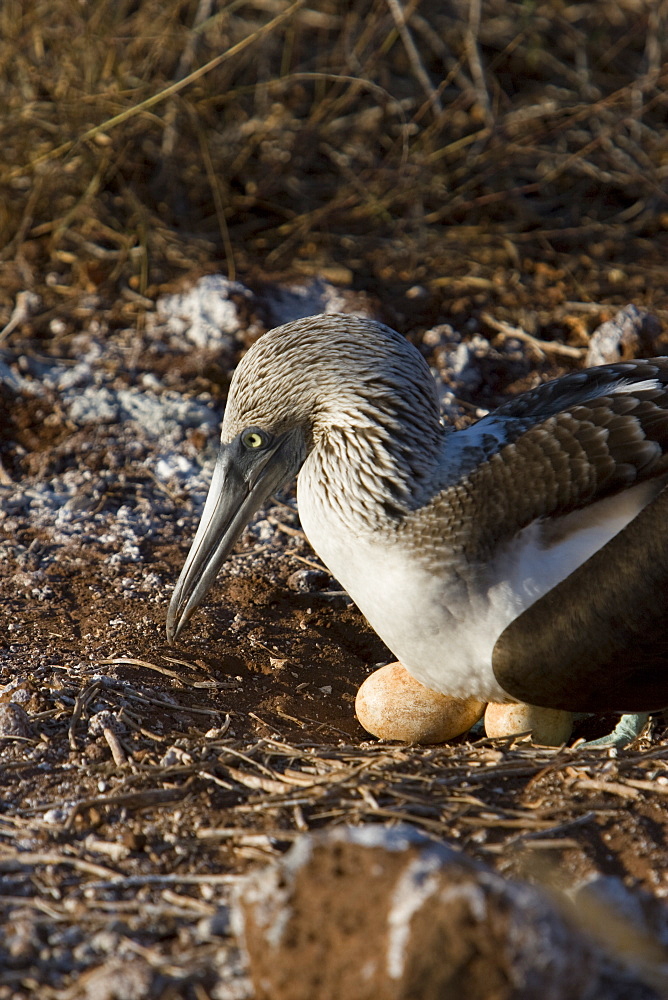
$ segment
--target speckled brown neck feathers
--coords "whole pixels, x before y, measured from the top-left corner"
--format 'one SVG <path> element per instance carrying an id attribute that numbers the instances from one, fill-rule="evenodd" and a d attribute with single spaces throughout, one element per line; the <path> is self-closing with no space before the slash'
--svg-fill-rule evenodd
<path id="1" fill-rule="evenodd" d="M 397 517 L 427 502 L 440 460 L 443 433 L 434 383 L 426 363 L 407 340 L 383 325 L 350 316 L 330 315 L 296 322 L 272 331 L 260 340 L 247 365 L 242 362 L 233 380 L 222 432 L 223 441 L 230 441 L 245 427 L 257 425 L 277 435 L 294 426 L 303 429 L 313 479 L 320 483 L 330 502 L 351 513 L 357 510 L 377 525 L 380 516 Z"/>

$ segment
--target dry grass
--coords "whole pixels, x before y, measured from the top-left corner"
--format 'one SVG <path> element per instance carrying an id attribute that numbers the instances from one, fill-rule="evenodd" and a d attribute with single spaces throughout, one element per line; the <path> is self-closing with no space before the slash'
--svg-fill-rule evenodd
<path id="1" fill-rule="evenodd" d="M 80 753 L 99 733 L 92 720 L 105 716 L 126 734 L 116 738 L 133 763 L 107 760 L 91 768 L 90 762 L 74 767 L 76 798 L 57 796 L 0 817 L 0 872 L 34 865 L 67 864 L 119 888 L 127 879 L 189 882 L 188 873 L 165 877 L 148 868 L 141 874 L 134 868 L 100 869 L 99 839 L 93 849 L 77 835 L 91 828 L 113 830 L 133 815 L 171 810 L 178 802 L 189 817 L 179 832 L 213 847 L 224 842 L 229 852 L 228 863 L 236 873 L 252 861 L 280 854 L 286 844 L 305 831 L 345 824 L 408 822 L 440 838 L 444 835 L 481 858 L 497 858 L 500 870 L 510 867 L 522 851 L 564 850 L 583 847 L 571 836 L 582 826 L 613 815 L 618 800 L 662 799 L 668 792 L 663 766 L 668 749 L 657 745 L 618 758 L 587 748 L 540 748 L 525 738 L 486 739 L 434 747 L 296 741 L 253 716 L 272 736 L 239 739 L 228 734 L 229 723 L 201 692 L 198 704 L 183 696 L 184 688 L 206 687 L 179 674 L 179 694 L 147 693 L 144 687 L 94 673 L 102 665 L 134 663 L 171 675 L 162 665 L 118 657 L 90 665 L 92 677 L 63 670 L 63 686 L 44 695 L 56 706 L 30 718 L 48 725 L 51 749 L 67 759 L 67 748 Z M 193 721 L 187 736 L 152 732 L 150 717 L 167 720 L 183 713 Z M 28 835 L 35 844 L 49 824 L 59 829 L 58 842 L 49 841 L 49 855 L 25 853 Z M 6 766 L 15 776 L 34 767 L 18 753 Z M 110 791 L 95 788 L 99 776 L 119 778 Z M 132 853 L 119 847 L 113 860 L 120 863 Z M 233 875 L 223 874 L 220 881 L 233 881 Z M 29 746 L 34 741 L 15 737 Z"/>
<path id="2" fill-rule="evenodd" d="M 502 246 L 509 261 L 531 246 L 559 245 L 568 248 L 610 237 L 617 241 L 667 228 L 666 3 L 635 0 L 619 3 L 500 2 L 362 0 L 350 6 L 329 0 L 291 3 L 287 0 L 143 0 L 138 1 L 8 0 L 0 7 L 0 146 L 0 228 L 7 289 L 40 288 L 47 268 L 53 285 L 87 289 L 128 283 L 138 292 L 212 259 L 223 260 L 230 275 L 242 269 L 315 270 L 326 261 L 383 274 L 380 260 L 403 254 L 427 272 L 436 270 L 449 226 L 471 226 L 477 242 Z"/>

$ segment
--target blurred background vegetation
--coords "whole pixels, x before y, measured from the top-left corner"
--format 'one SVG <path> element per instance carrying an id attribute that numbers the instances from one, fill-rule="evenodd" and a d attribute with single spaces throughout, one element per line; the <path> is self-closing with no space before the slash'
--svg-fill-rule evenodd
<path id="1" fill-rule="evenodd" d="M 22 288 L 37 291 L 47 306 L 81 294 L 148 296 L 187 273 L 214 269 L 243 279 L 318 274 L 392 298 L 422 285 L 432 311 L 520 305 L 537 292 L 550 305 L 550 289 L 559 285 L 561 297 L 595 301 L 630 299 L 664 309 L 668 237 L 668 3 L 664 0 L 522 0 L 309 0 L 2 0 L 0 17 L 0 305 L 7 307 Z"/>

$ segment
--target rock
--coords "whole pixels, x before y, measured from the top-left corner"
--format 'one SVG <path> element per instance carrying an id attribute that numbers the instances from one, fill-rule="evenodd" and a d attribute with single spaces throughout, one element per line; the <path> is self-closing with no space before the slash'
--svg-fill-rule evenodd
<path id="1" fill-rule="evenodd" d="M 20 705 L 13 702 L 0 703 L 0 737 L 6 737 L 33 738 L 34 735 L 31 728 L 29 717 L 24 708 Z"/>
<path id="2" fill-rule="evenodd" d="M 43 942 L 44 935 L 35 916 L 24 914 L 17 916 L 13 914 L 12 919 L 5 928 L 3 945 L 6 952 L 5 962 L 14 969 L 29 965 L 36 957 Z"/>
<path id="3" fill-rule="evenodd" d="M 322 589 L 328 584 L 330 577 L 328 572 L 311 569 L 301 569 L 294 572 L 288 577 L 287 584 L 290 589 L 299 593 L 311 593 L 316 592 Z"/>
<path id="4" fill-rule="evenodd" d="M 628 305 L 617 313 L 612 319 L 601 324 L 591 336 L 585 360 L 586 367 L 623 361 L 633 358 L 653 356 L 656 352 L 655 342 L 661 331 L 661 325 L 657 318 L 645 310 L 640 309 L 633 305 Z"/>
<path id="5" fill-rule="evenodd" d="M 468 731 L 482 716 L 485 704 L 473 698 L 463 700 L 435 692 L 427 688 L 410 675 L 400 662 L 393 662 L 375 671 L 363 682 L 357 693 L 355 707 L 358 720 L 367 731 L 380 738 L 411 743 L 431 744 L 443 742 Z"/>
<path id="6" fill-rule="evenodd" d="M 230 933 L 230 912 L 228 906 L 221 906 L 212 914 L 201 919 L 196 926 L 195 935 L 196 939 L 201 942 L 206 942 L 215 937 L 227 937 Z"/>
<path id="7" fill-rule="evenodd" d="M 237 887 L 232 925 L 247 950 L 255 1000 L 435 1000 L 460 996 L 470 1000 L 611 1000 L 656 998 L 657 993 L 612 959 L 573 924 L 551 897 L 531 885 L 507 880 L 444 845 L 433 842 L 409 826 L 394 827 L 369 826 L 358 828 L 341 828 L 301 838 L 281 861 L 246 877 Z"/>
<path id="8" fill-rule="evenodd" d="M 219 274 L 212 274 L 201 277 L 193 286 L 179 294 L 162 296 L 157 302 L 157 311 L 171 332 L 184 337 L 197 347 L 216 351 L 231 350 L 234 335 L 244 326 L 243 303 L 252 301 L 252 293 L 248 288 Z"/>
<path id="9" fill-rule="evenodd" d="M 146 960 L 142 956 L 121 958 L 113 957 L 90 972 L 86 977 L 82 992 L 76 994 L 87 1000 L 143 1000 L 147 997 L 165 995 L 160 987 L 164 985 Z"/>
<path id="10" fill-rule="evenodd" d="M 573 724 L 573 714 L 565 711 L 542 708 L 522 703 L 500 704 L 490 702 L 485 711 L 485 731 L 488 737 L 502 737 L 531 731 L 533 743 L 544 746 L 561 746 L 570 738 Z"/>

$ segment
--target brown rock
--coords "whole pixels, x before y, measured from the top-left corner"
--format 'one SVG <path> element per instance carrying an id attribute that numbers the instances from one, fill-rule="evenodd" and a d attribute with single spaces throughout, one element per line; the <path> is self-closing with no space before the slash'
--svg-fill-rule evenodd
<path id="1" fill-rule="evenodd" d="M 255 1000 L 439 1000 L 455 996 L 471 1000 L 611 1000 L 656 998 L 654 991 L 620 968 L 574 926 L 548 896 L 531 885 L 508 881 L 444 846 L 428 840 L 410 827 L 370 827 L 337 829 L 323 835 L 308 835 L 298 841 L 282 862 L 248 876 L 237 891 L 234 925 L 248 951 Z"/>

